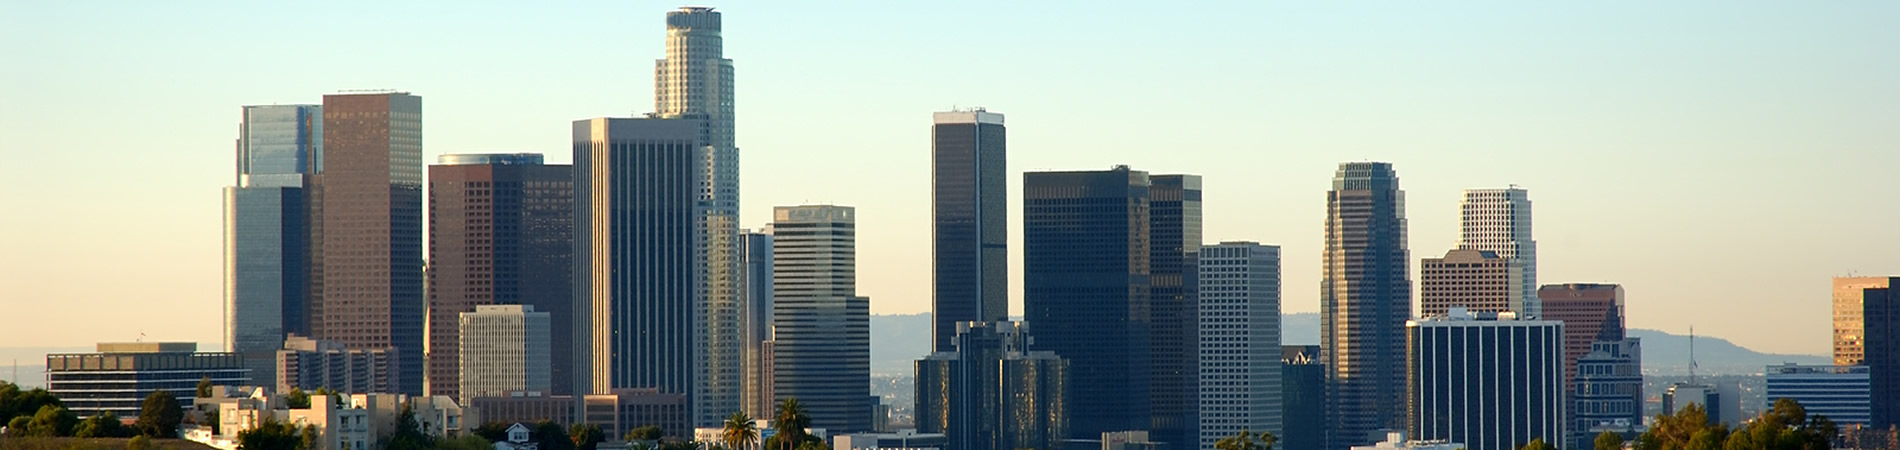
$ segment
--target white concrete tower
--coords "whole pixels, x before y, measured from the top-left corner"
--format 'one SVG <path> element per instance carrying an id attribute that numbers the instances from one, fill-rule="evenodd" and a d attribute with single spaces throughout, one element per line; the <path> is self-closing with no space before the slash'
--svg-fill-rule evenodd
<path id="1" fill-rule="evenodd" d="M 1532 231 L 1532 206 L 1526 190 L 1513 185 L 1507 188 L 1495 189 L 1466 189 L 1461 204 L 1461 233 L 1458 247 L 1492 252 L 1500 257 L 1517 259 L 1521 262 L 1522 270 L 1523 305 L 1528 305 L 1525 312 L 1528 317 L 1542 317 L 1542 308 L 1536 292 L 1539 286 L 1536 280 L 1537 267 L 1536 244 Z"/>
<path id="2" fill-rule="evenodd" d="M 1281 357 L 1281 264 L 1279 246 L 1248 242 L 1224 242 L 1201 247 L 1198 260 L 1199 302 L 1199 378 L 1198 449 L 1212 450 L 1218 441 L 1242 430 L 1270 432 L 1278 436 L 1285 436 L 1283 412 Z"/>

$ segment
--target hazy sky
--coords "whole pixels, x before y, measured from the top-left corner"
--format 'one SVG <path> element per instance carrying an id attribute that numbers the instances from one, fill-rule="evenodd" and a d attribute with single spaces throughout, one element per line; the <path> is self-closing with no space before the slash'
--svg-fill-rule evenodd
<path id="1" fill-rule="evenodd" d="M 858 3 L 723 2 L 727 56 L 735 60 L 744 222 L 763 226 L 772 206 L 824 201 L 858 207 L 860 287 L 878 314 L 928 311 L 930 112 L 979 105 L 1008 115 L 1012 272 L 1020 273 L 1020 171 L 1044 169 L 1101 169 L 1120 163 L 1154 172 L 1204 175 L 1206 240 L 1252 240 L 1284 246 L 1284 311 L 1317 311 L 1325 191 L 1337 162 L 1393 161 L 1408 197 L 1412 266 L 1455 245 L 1460 189 L 1518 184 L 1534 200 L 1541 282 L 1615 282 L 1628 288 L 1630 326 L 1723 336 L 1761 351 L 1827 353 L 1829 276 L 1900 274 L 1900 2 L 1528 2 L 1360 2 L 863 2 Z M 519 3 L 38 2 L 0 0 L 0 308 L 0 346 L 59 346 L 138 338 L 220 343 L 222 187 L 231 184 L 240 104 L 319 103 L 321 95 L 345 89 L 396 88 L 423 96 L 426 159 L 447 152 L 545 152 L 550 162 L 568 162 L 570 120 L 651 111 L 653 61 L 662 54 L 664 1 Z"/>

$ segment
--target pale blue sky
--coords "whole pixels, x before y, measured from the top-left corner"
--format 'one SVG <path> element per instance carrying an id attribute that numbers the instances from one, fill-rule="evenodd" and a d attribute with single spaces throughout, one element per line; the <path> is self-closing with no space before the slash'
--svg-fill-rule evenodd
<path id="1" fill-rule="evenodd" d="M 1829 276 L 1900 272 L 1900 3 L 1875 1 L 1793 2 L 1404 2 L 1201 2 L 1188 5 L 1099 2 L 863 2 L 856 3 L 724 2 L 727 56 L 735 60 L 745 223 L 762 226 L 774 205 L 827 201 L 859 208 L 860 288 L 880 314 L 929 310 L 929 113 L 978 104 L 1009 116 L 1012 235 L 1020 230 L 1020 170 L 1104 168 L 1122 163 L 1153 172 L 1205 175 L 1207 240 L 1255 240 L 1284 246 L 1284 311 L 1316 311 L 1325 190 L 1338 161 L 1394 161 L 1407 194 L 1412 259 L 1439 256 L 1455 243 L 1459 189 L 1517 184 L 1529 189 L 1535 206 L 1541 282 L 1618 282 L 1628 287 L 1631 326 L 1718 335 L 1767 352 L 1827 352 Z M 650 111 L 652 64 L 662 50 L 664 2 L 426 3 L 0 2 L 0 306 L 15 318 L 0 328 L 0 345 L 64 346 L 138 337 L 219 343 L 221 187 L 230 184 L 239 105 L 320 102 L 320 95 L 345 89 L 400 88 L 424 97 L 425 153 L 545 152 L 552 163 L 569 161 L 569 120 Z"/>

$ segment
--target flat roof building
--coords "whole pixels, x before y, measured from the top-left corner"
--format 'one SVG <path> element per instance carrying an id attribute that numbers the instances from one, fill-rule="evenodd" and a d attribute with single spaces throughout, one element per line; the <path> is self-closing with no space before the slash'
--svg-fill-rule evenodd
<path id="1" fill-rule="evenodd" d="M 83 418 L 109 411 L 119 417 L 137 417 L 145 397 L 159 390 L 169 391 L 178 399 L 181 408 L 190 409 L 195 405 L 197 384 L 208 377 L 214 385 L 235 386 L 250 384 L 250 380 L 241 354 L 232 352 L 196 352 L 196 343 L 182 342 L 160 343 L 99 343 L 95 353 L 59 353 L 46 355 L 46 372 L 49 392 L 60 399 L 67 408 Z"/>

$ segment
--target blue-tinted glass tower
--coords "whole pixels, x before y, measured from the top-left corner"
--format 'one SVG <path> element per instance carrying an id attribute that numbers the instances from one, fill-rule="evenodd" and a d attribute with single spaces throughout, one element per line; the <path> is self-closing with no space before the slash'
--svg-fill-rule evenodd
<path id="1" fill-rule="evenodd" d="M 224 332 L 225 350 L 241 355 L 254 383 L 275 384 L 275 352 L 282 346 L 287 332 L 308 335 L 310 321 L 308 296 L 310 226 L 307 191 L 310 176 L 318 172 L 322 163 L 322 107 L 318 105 L 244 106 L 236 148 L 235 185 L 225 188 L 225 253 Z"/>

